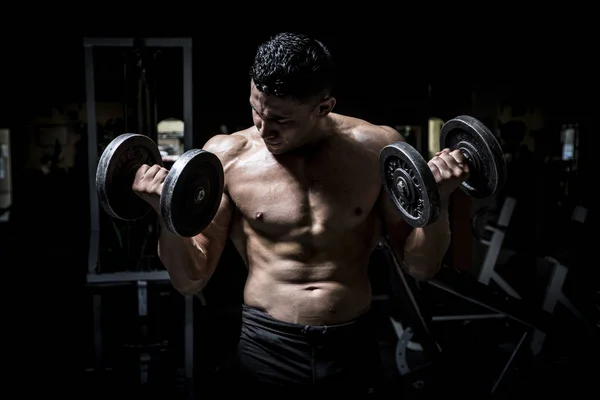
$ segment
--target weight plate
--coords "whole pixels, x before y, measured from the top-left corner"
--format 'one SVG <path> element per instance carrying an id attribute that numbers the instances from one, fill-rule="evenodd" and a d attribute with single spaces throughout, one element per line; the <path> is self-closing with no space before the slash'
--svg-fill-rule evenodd
<path id="1" fill-rule="evenodd" d="M 486 126 L 478 120 L 469 116 L 459 116 L 446 122 L 443 126 L 440 133 L 440 148 L 460 149 L 469 161 L 470 174 L 468 179 L 461 184 L 461 189 L 470 196 L 474 198 L 486 198 L 494 195 L 504 186 L 506 178 L 506 165 L 504 155 L 500 145 L 496 138 Z"/>
<path id="2" fill-rule="evenodd" d="M 224 188 L 224 171 L 220 161 L 216 155 L 201 149 L 193 149 L 186 152 L 177 159 L 170 171 L 164 183 L 161 198 L 161 212 L 169 230 L 182 237 L 192 237 L 202 232 L 210 223 L 216 214 L 220 204 Z"/>
<path id="3" fill-rule="evenodd" d="M 440 205 L 439 193 L 435 179 L 426 161 L 416 149 L 406 142 L 400 141 L 384 147 L 380 153 L 380 171 L 384 188 L 405 221 L 413 227 L 423 227 L 435 221 L 439 215 Z"/>
<path id="4" fill-rule="evenodd" d="M 135 194 L 132 189 L 135 174 L 141 165 L 146 164 L 151 165 L 158 164 L 162 165 L 162 158 L 156 144 L 147 136 L 139 134 L 126 133 L 120 135 L 110 142 L 101 155 L 96 174 L 96 187 L 100 202 L 104 210 L 112 217 L 123 220 L 132 221 L 141 218 L 151 210 L 151 206 Z"/>

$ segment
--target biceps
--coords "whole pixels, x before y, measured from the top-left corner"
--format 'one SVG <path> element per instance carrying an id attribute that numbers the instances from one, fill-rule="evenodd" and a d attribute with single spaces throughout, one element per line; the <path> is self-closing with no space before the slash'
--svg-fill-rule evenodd
<path id="1" fill-rule="evenodd" d="M 229 225 L 230 225 L 233 213 L 233 205 L 227 194 L 223 193 L 219 208 L 214 218 L 205 230 L 193 239 L 208 253 L 215 252 L 215 251 L 220 252 L 223 248 L 229 234 Z"/>
<path id="2" fill-rule="evenodd" d="M 412 231 L 412 227 L 404 221 L 393 203 L 389 198 L 385 191 L 381 191 L 379 202 L 382 213 L 382 220 L 385 234 L 390 242 L 389 244 L 398 250 L 402 250 L 407 238 Z"/>

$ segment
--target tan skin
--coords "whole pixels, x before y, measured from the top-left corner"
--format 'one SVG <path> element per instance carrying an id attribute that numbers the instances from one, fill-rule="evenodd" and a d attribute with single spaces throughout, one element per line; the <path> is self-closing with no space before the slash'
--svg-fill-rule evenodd
<path id="1" fill-rule="evenodd" d="M 401 219 L 383 190 L 379 172 L 379 152 L 386 145 L 403 139 L 399 133 L 390 127 L 374 125 L 362 120 L 333 113 L 334 97 L 322 96 L 303 103 L 265 95 L 251 85 L 250 103 L 255 126 L 229 135 L 215 135 L 203 148 L 216 154 L 223 163 L 225 174 L 225 190 L 218 213 L 209 226 L 195 238 L 181 238 L 169 232 L 162 223 L 158 251 L 175 288 L 187 296 L 202 290 L 213 274 L 226 241 L 229 236 L 249 268 L 243 297 L 245 303 L 283 321 L 300 324 L 325 325 L 344 323 L 364 314 L 371 306 L 371 290 L 367 272 L 369 256 L 385 232 L 394 251 L 411 275 L 421 280 L 430 279 L 437 272 L 450 241 L 446 202 L 452 191 L 469 175 L 460 153 L 443 150 L 428 163 L 438 183 L 443 205 L 439 220 L 426 228 L 412 229 Z M 168 171 L 163 168 L 143 166 L 137 174 L 133 189 L 159 212 L 159 194 Z"/>

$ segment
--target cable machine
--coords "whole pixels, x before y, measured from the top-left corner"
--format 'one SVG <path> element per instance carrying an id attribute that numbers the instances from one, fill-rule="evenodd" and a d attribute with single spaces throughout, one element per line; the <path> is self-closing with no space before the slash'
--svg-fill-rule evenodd
<path id="1" fill-rule="evenodd" d="M 137 296 L 137 314 L 141 321 L 145 321 L 148 315 L 148 283 L 170 282 L 167 271 L 163 269 L 142 269 L 131 266 L 119 271 L 106 270 L 102 264 L 100 255 L 101 241 L 101 223 L 98 197 L 95 184 L 95 175 L 99 157 L 94 50 L 98 48 L 120 48 L 130 50 L 125 52 L 124 73 L 126 82 L 123 102 L 126 131 L 146 134 L 157 143 L 158 125 L 156 109 L 155 74 L 154 63 L 157 50 L 167 48 L 182 48 L 183 63 L 183 151 L 191 149 L 193 144 L 192 43 L 191 38 L 86 38 L 83 42 L 84 48 L 88 151 L 88 170 L 91 228 L 87 276 L 87 286 L 92 288 L 94 337 L 94 371 L 100 380 L 105 369 L 103 358 L 103 344 L 101 320 L 103 288 L 126 285 L 130 285 L 136 288 Z M 188 395 L 193 398 L 193 297 L 186 297 L 184 315 L 184 372 Z M 148 377 L 148 366 L 151 350 L 141 348 L 139 352 L 139 363 L 140 367 L 139 384 L 146 384 Z M 142 322 L 142 331 L 147 331 L 147 326 Z"/>

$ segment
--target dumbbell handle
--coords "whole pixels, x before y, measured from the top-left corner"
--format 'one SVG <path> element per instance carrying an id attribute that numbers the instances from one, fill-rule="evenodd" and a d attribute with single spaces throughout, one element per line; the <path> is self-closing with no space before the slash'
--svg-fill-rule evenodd
<path id="1" fill-rule="evenodd" d="M 195 203 L 200 203 L 204 199 L 206 195 L 206 189 L 202 186 L 198 186 L 194 191 L 193 198 Z M 133 167 L 130 173 L 132 186 L 135 180 L 135 177 L 140 169 L 144 166 L 148 166 L 150 167 L 157 164 L 140 164 Z M 185 157 L 193 154 L 197 151 L 194 149 L 183 155 L 180 157 Z M 164 185 L 165 182 L 167 182 L 168 176 L 173 170 L 171 169 L 165 177 L 162 183 Z M 159 209 L 164 209 L 164 206 L 159 205 L 164 203 L 162 201 L 157 205 Z M 166 168 L 161 162 L 161 167 Z M 160 198 L 162 198 L 163 193 L 161 193 Z M 158 209 L 153 206 L 154 210 Z"/>
<path id="2" fill-rule="evenodd" d="M 475 169 L 475 170 L 479 169 L 481 163 L 477 155 L 476 149 L 469 143 L 464 141 L 460 141 L 452 150 L 456 150 L 460 151 L 471 170 Z"/>

